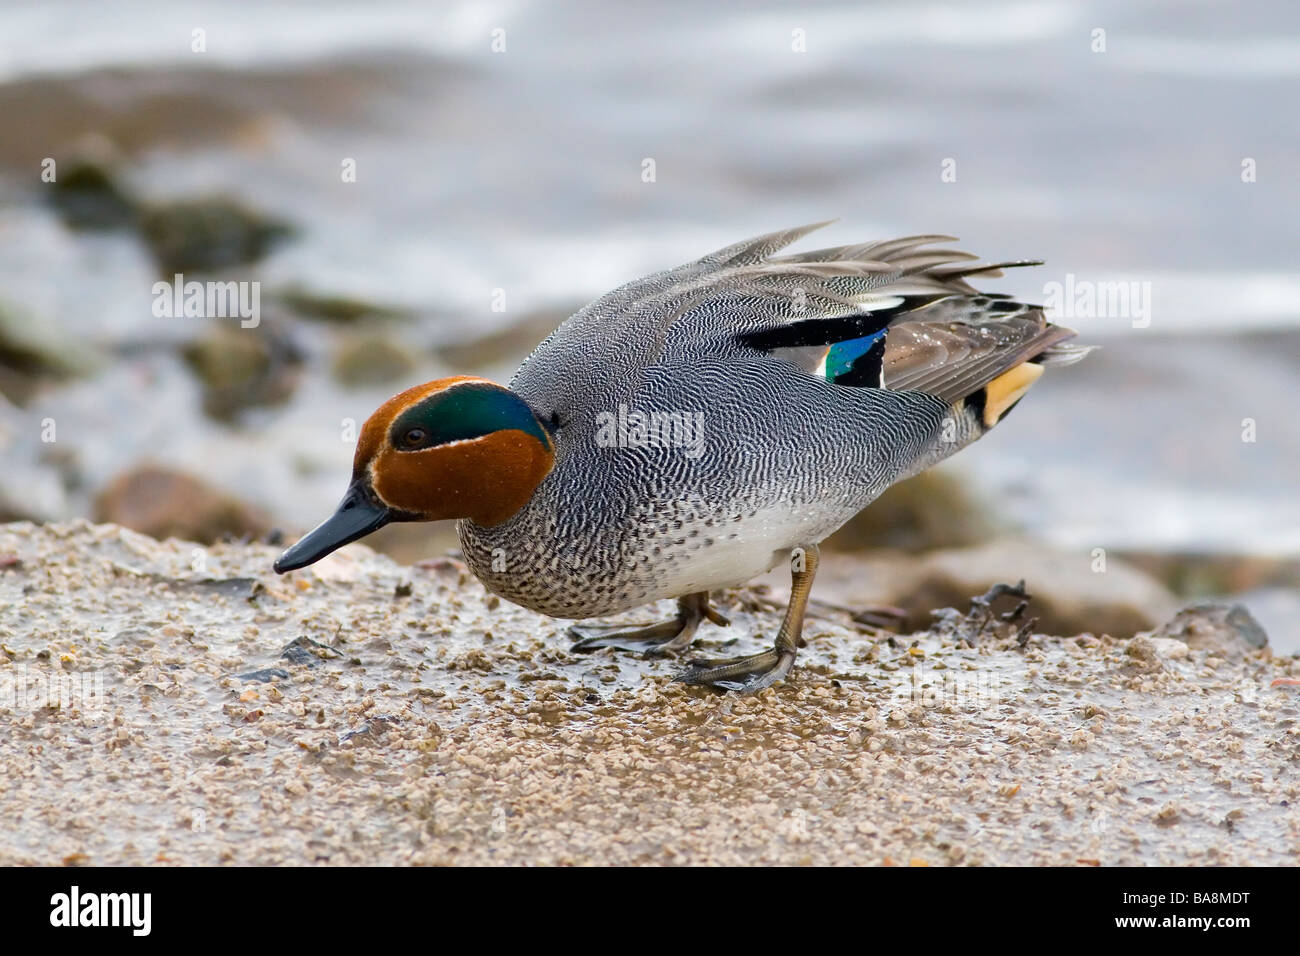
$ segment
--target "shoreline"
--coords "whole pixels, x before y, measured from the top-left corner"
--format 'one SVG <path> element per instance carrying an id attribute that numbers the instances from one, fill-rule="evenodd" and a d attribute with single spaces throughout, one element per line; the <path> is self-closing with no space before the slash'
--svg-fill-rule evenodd
<path id="1" fill-rule="evenodd" d="M 1024 647 L 1002 632 L 971 647 L 933 630 L 892 637 L 830 616 L 813 618 L 792 680 L 750 698 L 671 684 L 679 663 L 608 652 L 573 656 L 557 622 L 488 596 L 453 558 L 406 568 L 356 545 L 288 578 L 273 575 L 269 545 L 163 543 L 112 525 L 0 525 L 0 688 L 53 675 L 100 674 L 102 692 L 84 684 L 56 709 L 0 695 L 10 727 L 0 747 L 0 809 L 12 823 L 0 843 L 0 864 L 835 864 L 1181 865 L 1293 863 L 1300 850 L 1299 783 L 1290 769 L 1300 753 L 1300 687 L 1300 661 L 1242 645 L 1191 646 L 1171 636 L 1032 635 Z M 771 637 L 781 613 L 760 588 L 726 592 L 721 602 L 735 624 L 702 632 L 699 653 L 743 653 Z"/>

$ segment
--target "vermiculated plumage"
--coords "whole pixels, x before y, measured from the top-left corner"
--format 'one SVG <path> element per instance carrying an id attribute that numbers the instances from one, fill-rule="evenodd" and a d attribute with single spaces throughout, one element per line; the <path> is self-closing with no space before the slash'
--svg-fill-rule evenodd
<path id="1" fill-rule="evenodd" d="M 467 563 L 492 591 L 527 607 L 556 617 L 600 617 L 656 600 L 737 585 L 777 564 L 792 549 L 821 541 L 895 482 L 948 456 L 986 432 L 983 389 L 1020 363 L 1067 364 L 1088 351 L 1061 344 L 1074 333 L 1047 322 L 1040 309 L 972 289 L 967 278 L 998 275 L 1001 265 L 971 265 L 969 253 L 928 247 L 950 237 L 922 236 L 773 257 L 775 253 L 817 227 L 805 226 L 737 243 L 691 263 L 626 284 L 594 301 L 562 324 L 522 365 L 510 385 L 554 431 L 555 466 L 520 512 L 493 528 L 462 520 L 459 533 Z M 704 416 L 700 453 L 676 445 L 610 446 L 599 439 L 611 416 L 634 412 Z"/>

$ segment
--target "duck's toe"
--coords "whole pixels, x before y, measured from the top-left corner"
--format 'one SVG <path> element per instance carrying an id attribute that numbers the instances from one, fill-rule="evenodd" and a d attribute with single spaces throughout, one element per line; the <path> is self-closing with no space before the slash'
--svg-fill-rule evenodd
<path id="1" fill-rule="evenodd" d="M 567 632 L 578 641 L 571 648 L 572 652 L 582 653 L 608 647 L 638 652 L 647 657 L 672 656 L 689 647 L 701 622 L 706 619 L 721 626 L 727 626 L 731 622 L 711 606 L 707 592 L 694 592 L 678 599 L 678 613 L 672 618 L 658 623 L 641 625 L 572 625 Z"/>
<path id="2" fill-rule="evenodd" d="M 641 653 L 648 657 L 672 655 L 686 648 L 692 641 L 695 629 L 676 617 L 659 623 L 640 625 L 572 625 L 567 633 L 577 641 L 570 647 L 573 653 L 587 653 L 603 648 L 613 648 Z"/>
<path id="3" fill-rule="evenodd" d="M 675 678 L 676 682 L 697 685 L 704 685 L 742 693 L 754 693 L 784 679 L 791 670 L 795 657 L 793 652 L 773 649 L 754 655 L 720 659 L 695 659 L 690 661 L 684 671 Z"/>

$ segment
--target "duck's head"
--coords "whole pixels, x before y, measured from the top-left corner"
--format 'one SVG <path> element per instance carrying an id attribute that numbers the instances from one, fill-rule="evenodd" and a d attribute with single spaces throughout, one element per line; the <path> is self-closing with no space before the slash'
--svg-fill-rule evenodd
<path id="1" fill-rule="evenodd" d="M 511 390 L 482 378 L 457 377 L 437 380 L 404 391 L 383 404 L 363 425 L 356 448 L 351 482 L 336 512 L 286 551 L 275 562 L 274 569 L 281 573 L 306 566 L 391 522 L 467 518 L 488 527 L 506 521 L 524 505 L 555 462 L 551 435 L 527 404 Z"/>

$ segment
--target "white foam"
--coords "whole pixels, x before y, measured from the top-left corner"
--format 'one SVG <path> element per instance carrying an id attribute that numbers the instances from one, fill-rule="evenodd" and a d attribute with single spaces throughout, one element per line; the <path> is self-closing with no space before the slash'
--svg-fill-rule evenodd
<path id="1" fill-rule="evenodd" d="M 506 22 L 522 0 L 498 0 L 431 4 L 417 0 L 318 0 L 308 5 L 288 0 L 266 0 L 256 3 L 202 2 L 179 4 L 166 0 L 102 3 L 49 0 L 6 0 L 0 32 L 0 82 L 27 76 L 72 73 L 112 67 L 224 66 L 284 68 L 286 64 L 313 60 L 354 50 L 391 49 L 446 55 L 489 50 L 491 29 Z M 198 54 L 191 49 L 192 30 L 206 30 L 206 51 Z"/>

